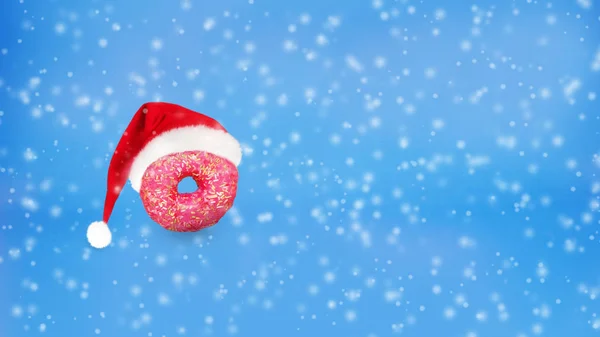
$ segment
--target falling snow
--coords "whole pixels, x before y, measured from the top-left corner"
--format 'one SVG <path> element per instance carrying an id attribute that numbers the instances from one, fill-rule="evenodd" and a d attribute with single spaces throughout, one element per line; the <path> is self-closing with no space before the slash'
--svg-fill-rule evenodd
<path id="1" fill-rule="evenodd" d="M 56 1 L 47 6 L 35 1 L 4 0 L 0 12 L 4 28 L 0 45 L 0 336 L 127 336 L 162 337 L 189 336 L 438 336 L 471 337 L 596 336 L 600 331 L 600 275 L 595 261 L 600 253 L 600 105 L 600 3 L 596 0 L 535 1 L 397 1 L 373 0 L 304 2 L 179 0 L 158 2 Z M 217 118 L 241 143 L 243 153 L 236 204 L 217 225 L 197 233 L 170 233 L 153 223 L 132 188 L 123 191 L 110 218 L 114 245 L 98 252 L 85 241 L 86 226 L 102 215 L 108 165 L 119 138 L 135 110 L 147 101 L 170 101 Z"/>

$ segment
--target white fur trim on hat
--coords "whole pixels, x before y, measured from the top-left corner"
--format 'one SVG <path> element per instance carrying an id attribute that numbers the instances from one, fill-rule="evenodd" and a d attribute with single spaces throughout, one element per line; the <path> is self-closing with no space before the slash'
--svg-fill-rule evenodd
<path id="1" fill-rule="evenodd" d="M 190 151 L 203 151 L 211 153 L 231 161 L 234 165 L 238 166 L 241 161 L 242 154 L 241 147 L 238 141 L 228 133 L 221 130 L 214 129 L 203 126 L 193 126 L 174 129 L 160 134 L 147 144 L 133 161 L 129 175 L 129 179 L 134 190 L 139 192 L 141 186 L 142 178 L 147 168 L 154 162 L 163 156 L 179 152 Z"/>

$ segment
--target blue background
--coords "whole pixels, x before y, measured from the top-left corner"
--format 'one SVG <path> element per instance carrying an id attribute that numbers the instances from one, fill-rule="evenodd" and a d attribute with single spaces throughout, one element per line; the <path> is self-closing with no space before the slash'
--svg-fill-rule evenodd
<path id="1" fill-rule="evenodd" d="M 600 331 L 599 280 L 600 141 L 600 3 L 596 1 L 354 1 L 313 0 L 195 1 L 59 1 L 3 0 L 0 13 L 0 336 L 341 336 L 380 337 L 393 335 L 467 337 L 596 336 Z M 112 215 L 113 245 L 101 251 L 90 248 L 84 235 L 88 224 L 101 219 L 108 163 L 116 143 L 134 112 L 144 101 L 171 101 L 217 118 L 244 146 L 236 205 L 215 227 L 193 234 L 169 233 L 149 219 L 136 192 L 125 188 Z"/>

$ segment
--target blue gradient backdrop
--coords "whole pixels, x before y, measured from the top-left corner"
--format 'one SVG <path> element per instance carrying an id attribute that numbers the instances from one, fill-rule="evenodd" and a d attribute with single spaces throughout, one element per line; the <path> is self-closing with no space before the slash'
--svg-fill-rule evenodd
<path id="1" fill-rule="evenodd" d="M 575 337 L 596 336 L 600 331 L 599 229 L 600 191 L 600 4 L 597 0 L 534 1 L 371 1 L 297 0 L 182 1 L 57 1 L 3 0 L 0 9 L 0 337 L 43 336 L 72 337 L 97 336 L 314 336 Z M 110 221 L 115 244 L 101 251 L 90 249 L 84 236 L 88 223 L 101 219 L 108 161 L 130 117 L 143 102 L 160 100 L 180 104 L 217 118 L 245 147 L 235 208 L 216 226 L 195 234 L 168 233 L 149 219 L 136 192 L 124 189 Z"/>

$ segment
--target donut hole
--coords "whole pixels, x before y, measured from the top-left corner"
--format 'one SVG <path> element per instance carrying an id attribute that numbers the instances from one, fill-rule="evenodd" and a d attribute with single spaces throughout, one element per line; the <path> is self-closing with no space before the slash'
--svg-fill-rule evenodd
<path id="1" fill-rule="evenodd" d="M 178 193 L 183 194 L 188 193 L 192 193 L 196 192 L 199 188 L 199 187 L 195 180 L 190 176 L 188 177 L 184 177 L 178 184 Z"/>

